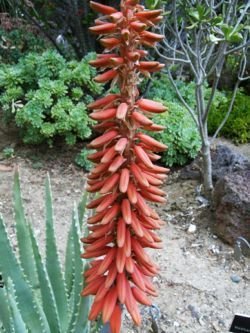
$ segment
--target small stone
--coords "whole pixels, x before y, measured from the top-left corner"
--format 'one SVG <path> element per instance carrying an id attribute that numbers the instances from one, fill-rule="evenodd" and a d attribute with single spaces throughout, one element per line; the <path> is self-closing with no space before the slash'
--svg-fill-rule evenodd
<path id="1" fill-rule="evenodd" d="M 195 233 L 197 228 L 196 225 L 192 224 L 190 224 L 187 231 L 189 234 Z"/>
<path id="2" fill-rule="evenodd" d="M 200 317 L 201 317 L 199 313 L 198 309 L 196 309 L 196 307 L 190 304 L 189 306 L 188 304 L 188 309 L 190 310 L 192 317 L 198 320 L 199 322 Z"/>
<path id="3" fill-rule="evenodd" d="M 225 327 L 226 327 L 226 325 L 223 319 L 219 319 L 218 322 L 219 325 Z"/>
<path id="4" fill-rule="evenodd" d="M 239 283 L 241 281 L 241 277 L 237 275 L 231 275 L 230 277 L 232 282 L 237 283 Z"/>
<path id="5" fill-rule="evenodd" d="M 220 332 L 221 328 L 219 327 L 218 323 L 214 322 L 213 321 L 212 325 L 215 331 Z"/>
<path id="6" fill-rule="evenodd" d="M 197 197 L 196 195 L 196 200 L 203 206 L 208 206 L 209 205 L 209 201 L 207 199 L 200 195 L 198 195 Z"/>

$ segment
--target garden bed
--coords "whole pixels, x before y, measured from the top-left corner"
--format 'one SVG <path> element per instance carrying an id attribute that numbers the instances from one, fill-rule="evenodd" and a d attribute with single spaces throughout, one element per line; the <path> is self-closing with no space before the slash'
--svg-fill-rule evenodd
<path id="1" fill-rule="evenodd" d="M 250 261 L 246 258 L 241 262 L 235 261 L 233 248 L 222 243 L 211 231 L 212 219 L 207 207 L 201 205 L 197 199 L 196 188 L 199 184 L 195 181 L 178 181 L 178 173 L 173 173 L 163 188 L 169 195 L 168 205 L 156 208 L 162 218 L 166 223 L 160 232 L 163 241 L 164 249 L 153 251 L 153 258 L 161 268 L 161 273 L 153 280 L 159 291 L 159 297 L 154 300 L 156 321 L 152 323 L 148 308 L 142 308 L 143 318 L 143 326 L 139 330 L 132 326 L 127 314 L 124 314 L 123 333 L 139 332 L 144 333 L 154 332 L 167 333 L 210 333 L 214 332 L 227 333 L 235 313 L 246 313 L 250 307 L 250 280 L 249 267 Z M 71 218 L 71 213 L 74 201 L 78 202 L 84 189 L 86 174 L 72 163 L 75 152 L 67 149 L 44 149 L 44 151 L 25 148 L 21 145 L 14 145 L 11 136 L 8 137 L 1 132 L 0 137 L 0 152 L 3 147 L 10 146 L 14 147 L 15 157 L 7 160 L 1 153 L 0 158 L 0 211 L 4 216 L 8 226 L 10 237 L 14 244 L 13 213 L 11 201 L 14 169 L 17 165 L 20 170 L 23 197 L 27 214 L 32 217 L 32 222 L 41 245 L 44 243 L 44 185 L 46 174 L 50 172 L 54 203 L 57 239 L 60 253 L 64 253 L 67 232 Z"/>

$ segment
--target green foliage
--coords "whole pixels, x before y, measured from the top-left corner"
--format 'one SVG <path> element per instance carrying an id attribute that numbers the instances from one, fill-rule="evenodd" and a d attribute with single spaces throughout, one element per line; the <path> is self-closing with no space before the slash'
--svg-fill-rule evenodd
<path id="1" fill-rule="evenodd" d="M 40 53 L 44 51 L 48 47 L 48 43 L 37 33 L 30 31 L 23 27 L 19 27 L 21 28 L 16 28 L 9 31 L 3 30 L 5 29 L 0 28 L 0 63 L 10 63 L 8 64 L 16 63 L 22 57 L 26 55 L 30 52 L 35 52 Z"/>
<path id="2" fill-rule="evenodd" d="M 42 332 L 47 333 L 90 333 L 91 331 L 87 318 L 90 305 L 89 297 L 81 297 L 80 292 L 82 285 L 82 273 L 88 263 L 80 258 L 80 244 L 79 240 L 82 223 L 78 216 L 82 218 L 84 214 L 85 204 L 74 208 L 71 226 L 68 236 L 66 257 L 73 259 L 67 262 L 66 272 L 62 271 L 57 248 L 54 228 L 52 199 L 49 177 L 46 182 L 46 241 L 45 260 L 40 253 L 40 249 L 33 228 L 25 216 L 21 195 L 19 177 L 16 171 L 14 185 L 14 195 L 15 227 L 17 238 L 18 257 L 15 250 L 11 245 L 2 217 L 0 215 L 0 249 L 3 254 L 0 259 L 0 269 L 5 285 L 0 290 L 0 330 L 4 333 Z M 66 273 L 70 270 L 70 275 Z"/>
<path id="3" fill-rule="evenodd" d="M 154 78 L 150 87 L 147 97 L 156 100 L 162 100 L 165 105 L 169 108 L 169 112 L 155 116 L 154 118 L 156 123 L 167 127 L 163 132 L 154 134 L 155 138 L 162 142 L 168 146 L 168 150 L 163 153 L 162 160 L 167 166 L 178 165 L 184 165 L 191 159 L 195 158 L 200 148 L 200 140 L 199 133 L 193 120 L 187 111 L 181 103 L 171 83 L 166 74 L 157 74 Z M 194 82 L 186 83 L 184 81 L 178 80 L 176 83 L 183 97 L 189 105 L 195 108 Z"/>
<path id="4" fill-rule="evenodd" d="M 19 61 L 17 65 L 3 65 L 0 69 L 0 106 L 3 110 L 4 116 L 7 121 L 14 117 L 16 123 L 20 130 L 24 143 L 33 144 L 39 144 L 46 141 L 51 146 L 56 137 L 64 137 L 67 144 L 72 145 L 79 139 L 84 139 L 89 137 L 91 133 L 89 125 L 93 122 L 87 117 L 86 106 L 92 99 L 92 97 L 101 93 L 102 88 L 92 80 L 96 71 L 89 66 L 88 61 L 94 55 L 91 54 L 85 57 L 81 62 L 73 61 L 68 62 L 60 55 L 55 51 L 49 50 L 41 54 L 30 53 Z"/>
<path id="5" fill-rule="evenodd" d="M 159 132 L 154 134 L 154 137 L 168 146 L 168 150 L 163 153 L 162 160 L 167 166 L 178 165 L 183 165 L 192 159 L 196 157 L 200 149 L 201 145 L 200 137 L 196 126 L 193 120 L 189 114 L 184 107 L 179 104 L 175 102 L 168 102 L 163 101 L 163 103 L 167 105 L 169 111 L 162 114 L 159 114 L 154 117 L 155 122 L 166 127 L 165 131 Z"/>
<path id="6" fill-rule="evenodd" d="M 245 29 L 248 29 L 247 16 L 245 22 L 235 26 L 234 22 L 226 19 L 228 13 L 224 12 L 226 9 L 222 2 L 217 8 L 217 12 L 213 9 L 211 7 L 209 3 L 203 3 L 188 1 L 180 1 L 177 4 L 178 9 L 178 13 L 180 16 L 179 23 L 186 23 L 185 29 L 189 31 L 193 30 L 196 35 L 198 29 L 205 30 L 207 41 L 209 41 L 216 44 L 221 41 L 225 41 L 231 44 L 239 43 L 243 41 L 243 34 Z M 241 14 L 247 5 L 237 5 L 237 11 Z M 237 15 L 234 16 L 237 18 Z"/>
<path id="7" fill-rule="evenodd" d="M 152 10 L 153 9 L 159 8 L 162 4 L 162 1 L 160 0 L 145 0 L 145 3 L 146 7 Z"/>
<path id="8" fill-rule="evenodd" d="M 154 76 L 148 93 L 147 92 L 147 97 L 153 99 L 157 98 L 163 100 L 174 103 L 181 104 L 181 103 L 169 79 L 167 74 L 165 74 L 161 73 Z M 180 80 L 175 80 L 176 84 L 181 94 L 185 100 L 190 106 L 194 108 L 195 106 L 195 83 L 192 81 L 188 83 L 184 81 Z"/>
<path id="9" fill-rule="evenodd" d="M 220 134 L 221 135 L 232 140 L 236 143 L 246 143 L 250 141 L 250 96 L 245 95 L 242 91 L 238 91 L 235 100 L 234 104 L 233 109 L 221 131 Z M 231 93 L 227 95 L 227 98 L 220 101 L 215 106 L 214 104 L 208 118 L 208 130 L 210 135 L 213 135 L 218 127 L 221 123 L 225 116 L 229 107 L 230 102 L 232 95 Z"/>
<path id="10" fill-rule="evenodd" d="M 14 157 L 15 154 L 14 149 L 15 148 L 9 147 L 5 147 L 2 152 L 3 152 L 3 157 L 7 159 Z"/>
<path id="11" fill-rule="evenodd" d="M 13 16 L 17 17 L 19 21 L 24 21 L 24 24 L 34 27 L 34 21 L 37 30 L 39 30 L 42 35 L 46 35 L 49 40 L 51 40 L 53 45 L 56 46 L 65 57 L 72 57 L 80 60 L 91 50 L 95 50 L 95 38 L 90 34 L 89 27 L 96 17 L 96 16 L 90 8 L 88 1 L 82 1 L 70 0 L 64 1 L 56 0 L 48 1 L 37 0 L 33 1 L 19 0 L 0 0 L 0 13 L 2 8 L 11 15 L 11 21 L 13 21 Z"/>
<path id="12" fill-rule="evenodd" d="M 80 167 L 81 167 L 87 171 L 90 171 L 93 165 L 92 162 L 87 159 L 87 157 L 92 151 L 84 148 L 80 151 L 81 152 L 77 154 L 75 158 L 75 163 Z"/>

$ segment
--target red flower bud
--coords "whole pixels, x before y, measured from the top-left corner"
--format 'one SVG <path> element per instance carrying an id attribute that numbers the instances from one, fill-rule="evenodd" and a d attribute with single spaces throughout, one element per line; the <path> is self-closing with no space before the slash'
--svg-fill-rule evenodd
<path id="1" fill-rule="evenodd" d="M 93 1 L 90 1 L 90 6 L 93 10 L 102 14 L 107 15 L 114 13 L 115 13 L 118 11 L 112 7 L 104 5 L 101 4 Z"/>
<path id="2" fill-rule="evenodd" d="M 99 34 L 105 34 L 114 32 L 116 29 L 116 24 L 110 23 L 106 23 L 108 24 L 97 25 L 93 27 L 89 28 L 89 29 L 92 33 Z"/>

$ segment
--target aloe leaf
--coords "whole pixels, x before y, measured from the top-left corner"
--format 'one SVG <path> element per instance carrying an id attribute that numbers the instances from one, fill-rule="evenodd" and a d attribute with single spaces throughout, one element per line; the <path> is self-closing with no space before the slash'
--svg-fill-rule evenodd
<path id="1" fill-rule="evenodd" d="M 98 332 L 105 333 L 102 331 L 104 331 L 103 327 L 104 329 L 103 323 L 101 318 L 99 317 L 94 323 L 93 321 L 90 329 L 90 333 L 100 333 Z"/>
<path id="2" fill-rule="evenodd" d="M 14 206 L 16 226 L 16 232 L 18 244 L 19 258 L 23 271 L 33 288 L 36 289 L 38 286 L 38 282 L 37 273 L 35 268 L 33 252 L 31 250 L 31 243 L 29 235 L 28 225 L 26 221 L 22 200 L 21 195 L 20 183 L 18 171 L 16 171 L 14 177 L 14 187 L 13 192 Z"/>
<path id="3" fill-rule="evenodd" d="M 53 291 L 46 268 L 41 257 L 38 246 L 37 241 L 35 237 L 31 227 L 30 228 L 31 241 L 35 259 L 39 281 L 42 299 L 43 307 L 45 313 L 52 333 L 57 331 L 58 333 L 62 332 L 56 305 L 55 297 Z"/>
<path id="4" fill-rule="evenodd" d="M 54 227 L 53 222 L 53 212 L 52 197 L 50 179 L 47 175 L 46 184 L 46 266 L 51 285 L 52 286 L 56 302 L 58 313 L 62 328 L 67 326 L 68 318 L 68 303 L 66 293 L 66 287 L 57 249 L 56 242 Z"/>
<path id="5" fill-rule="evenodd" d="M 74 273 L 75 261 L 76 255 L 75 255 L 73 238 L 72 229 L 72 224 L 71 226 L 68 235 L 66 251 L 65 258 L 65 278 L 66 286 L 68 297 L 70 297 L 74 282 L 73 275 L 74 277 L 75 271 Z M 81 230 L 83 224 L 85 211 L 86 209 L 86 204 L 88 196 L 88 195 L 87 191 L 83 196 L 81 201 L 78 206 L 78 213 L 80 228 Z"/>
<path id="6" fill-rule="evenodd" d="M 73 301 L 72 313 L 69 327 L 68 328 L 68 332 L 72 332 L 74 330 L 77 320 L 78 307 L 79 307 L 81 301 L 81 297 L 80 295 L 82 287 L 82 273 L 84 269 L 83 262 L 81 258 L 80 229 L 79 222 L 78 213 L 76 205 L 75 204 L 74 209 L 72 221 L 72 232 L 74 248 L 75 261 L 74 282 L 72 291 L 72 295 L 74 302 Z"/>
<path id="7" fill-rule="evenodd" d="M 4 287 L 0 289 L 0 328 L 4 329 L 4 332 L 11 332 L 11 324 L 10 320 L 11 316 L 10 308 L 8 300 L 8 297 L 5 286 Z"/>
<path id="8" fill-rule="evenodd" d="M 73 329 L 72 333 L 88 333 L 90 329 L 90 324 L 88 320 L 88 316 L 91 304 L 91 298 L 89 297 L 81 297 L 80 304 L 78 308 L 78 310 L 76 322 L 74 330 Z M 83 290 L 84 284 L 84 283 L 83 283 L 82 288 Z M 82 329 L 85 328 L 85 330 Z"/>
<path id="9" fill-rule="evenodd" d="M 0 256 L 0 270 L 2 273 L 4 281 L 7 277 L 11 278 L 14 284 L 16 292 L 16 297 L 19 304 L 23 304 L 20 310 L 23 318 L 28 327 L 31 332 L 47 333 L 51 332 L 45 315 L 38 301 L 33 297 L 32 288 L 26 280 L 25 281 L 24 275 L 12 249 L 10 243 L 2 217 L 0 216 L 0 253 L 5 254 Z M 0 307 L 1 310 L 1 304 Z"/>
<path id="10" fill-rule="evenodd" d="M 71 226 L 68 235 L 67 242 L 65 258 L 65 279 L 66 287 L 68 298 L 70 298 L 73 286 L 73 281 L 75 266 L 75 258 L 74 247 L 72 229 L 72 224 Z"/>
<path id="11" fill-rule="evenodd" d="M 8 284 L 8 295 L 10 307 L 12 315 L 12 320 L 14 331 L 16 333 L 22 333 L 27 332 L 27 328 L 25 324 L 18 306 L 18 304 L 16 299 L 14 286 L 13 282 L 9 277 L 8 281 L 7 286 Z"/>
<path id="12" fill-rule="evenodd" d="M 78 214 L 80 229 L 82 229 L 82 227 L 84 219 L 84 215 L 86 210 L 86 206 L 88 198 L 88 194 L 89 193 L 85 192 L 78 206 Z"/>

